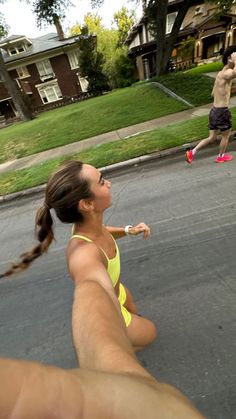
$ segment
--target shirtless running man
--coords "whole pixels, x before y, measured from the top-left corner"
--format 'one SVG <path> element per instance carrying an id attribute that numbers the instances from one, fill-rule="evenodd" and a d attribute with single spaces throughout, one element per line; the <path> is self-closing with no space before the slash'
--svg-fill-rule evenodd
<path id="1" fill-rule="evenodd" d="M 229 140 L 232 124 L 232 118 L 231 113 L 228 107 L 230 98 L 232 81 L 236 76 L 236 46 L 231 46 L 225 50 L 222 59 L 224 66 L 222 70 L 218 74 L 216 78 L 212 92 L 212 96 L 214 97 L 214 102 L 209 114 L 209 137 L 199 142 L 196 147 L 186 152 L 186 161 L 191 164 L 197 151 L 216 140 L 218 131 L 221 131 L 222 136 L 220 146 L 219 154 L 215 161 L 215 162 L 220 163 L 231 161 L 233 156 L 225 153 Z"/>

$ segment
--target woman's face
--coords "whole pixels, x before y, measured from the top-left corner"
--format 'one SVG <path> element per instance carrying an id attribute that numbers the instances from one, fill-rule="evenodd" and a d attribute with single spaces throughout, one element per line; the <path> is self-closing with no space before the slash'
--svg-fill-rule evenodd
<path id="1" fill-rule="evenodd" d="M 94 196 L 92 199 L 94 204 L 94 210 L 99 212 L 104 210 L 112 205 L 112 199 L 110 190 L 111 186 L 111 182 L 104 178 L 101 172 L 94 167 L 86 164 L 84 164 L 82 168 L 81 175 L 86 179 L 87 179 L 90 185 L 90 189 Z"/>

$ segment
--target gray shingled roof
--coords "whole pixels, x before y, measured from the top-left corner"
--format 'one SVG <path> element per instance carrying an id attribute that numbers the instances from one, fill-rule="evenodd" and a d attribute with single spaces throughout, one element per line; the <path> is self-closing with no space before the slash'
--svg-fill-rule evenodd
<path id="1" fill-rule="evenodd" d="M 7 52 L 2 49 L 3 57 L 5 62 L 7 63 L 15 61 L 37 54 L 53 49 L 60 48 L 63 46 L 71 45 L 75 44 L 77 37 L 72 37 L 61 40 L 59 40 L 57 33 L 51 33 L 35 38 L 29 38 L 23 35 L 13 35 L 0 41 L 0 46 L 11 40 L 21 39 L 23 38 L 32 42 L 32 45 L 28 47 L 27 51 L 21 53 L 13 56 L 9 56 Z"/>

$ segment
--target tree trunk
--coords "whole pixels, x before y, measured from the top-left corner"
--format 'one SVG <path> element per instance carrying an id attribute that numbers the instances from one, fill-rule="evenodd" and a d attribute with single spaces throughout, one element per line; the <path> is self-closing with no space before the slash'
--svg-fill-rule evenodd
<path id="1" fill-rule="evenodd" d="M 3 58 L 2 53 L 0 48 L 0 73 L 1 79 L 13 101 L 13 102 L 21 120 L 26 121 L 33 119 L 32 113 L 25 101 L 16 83 L 16 81 L 11 78 L 6 68 Z"/>
<path id="2" fill-rule="evenodd" d="M 144 17 L 145 13 L 147 4 L 147 0 L 142 0 L 142 14 Z"/>
<path id="3" fill-rule="evenodd" d="M 186 0 L 182 3 L 175 20 L 172 30 L 170 34 L 166 35 L 166 27 L 168 4 L 168 0 L 157 0 L 156 2 L 157 6 L 156 11 L 156 70 L 157 77 L 158 76 L 165 73 L 168 71 L 168 65 L 171 54 L 175 46 L 176 40 L 182 23 L 191 3 L 191 0 Z"/>
<path id="4" fill-rule="evenodd" d="M 165 73 L 165 69 L 167 64 L 166 60 L 166 56 L 168 56 L 168 52 L 166 50 L 167 45 L 166 40 L 166 20 L 168 4 L 168 0 L 159 0 L 155 3 L 157 4 L 156 11 L 156 72 L 157 76 L 161 75 L 161 74 Z"/>

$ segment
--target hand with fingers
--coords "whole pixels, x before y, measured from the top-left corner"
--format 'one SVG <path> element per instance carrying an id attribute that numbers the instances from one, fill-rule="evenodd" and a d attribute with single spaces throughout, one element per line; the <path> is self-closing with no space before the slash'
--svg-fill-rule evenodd
<path id="1" fill-rule="evenodd" d="M 143 234 L 143 239 L 147 239 L 150 235 L 150 229 L 148 225 L 143 222 L 142 222 L 134 226 L 130 227 L 128 233 L 130 235 L 136 236 L 136 235 L 144 233 Z"/>

